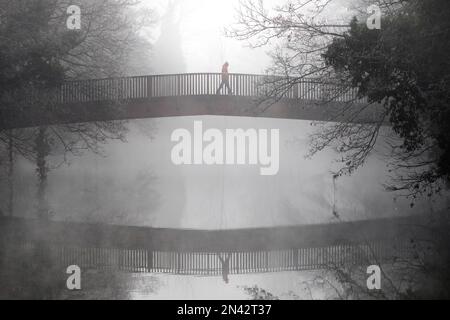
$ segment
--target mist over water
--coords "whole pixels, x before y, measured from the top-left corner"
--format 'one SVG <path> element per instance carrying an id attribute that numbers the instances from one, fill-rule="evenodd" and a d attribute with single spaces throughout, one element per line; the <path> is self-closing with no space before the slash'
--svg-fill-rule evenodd
<path id="1" fill-rule="evenodd" d="M 107 143 L 100 154 L 86 152 L 80 156 L 67 156 L 67 163 L 61 163 L 62 156 L 51 157 L 47 198 L 55 219 L 60 220 L 107 223 L 129 225 L 178 228 L 219 229 L 259 227 L 337 222 L 338 218 L 333 213 L 333 207 L 341 221 L 346 221 L 406 215 L 427 210 L 438 204 L 424 201 L 411 208 L 408 201 L 384 190 L 382 184 L 386 182 L 387 171 L 381 155 L 374 154 L 361 169 L 351 176 L 344 176 L 333 181 L 332 173 L 336 166 L 336 154 L 331 150 L 326 150 L 309 159 L 304 158 L 308 151 L 308 135 L 315 130 L 309 121 L 259 118 L 204 116 L 132 120 L 127 124 L 128 130 L 125 142 L 114 140 Z M 271 176 L 261 176 L 257 165 L 174 165 L 170 157 L 172 147 L 177 143 L 169 141 L 172 131 L 178 128 L 193 130 L 193 120 L 202 120 L 204 129 L 217 128 L 223 132 L 227 129 L 252 128 L 280 129 L 280 166 L 278 174 Z M 35 175 L 35 165 L 21 158 L 17 165 L 14 183 L 16 192 L 14 206 L 16 215 L 33 217 L 37 181 Z M 2 189 L 6 194 L 6 186 L 3 182 Z"/>

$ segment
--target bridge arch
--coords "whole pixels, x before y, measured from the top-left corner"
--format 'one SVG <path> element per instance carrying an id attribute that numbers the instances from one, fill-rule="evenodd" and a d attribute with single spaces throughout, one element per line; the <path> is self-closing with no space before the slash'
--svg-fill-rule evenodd
<path id="1" fill-rule="evenodd" d="M 262 75 L 240 74 L 230 74 L 229 80 L 233 95 L 216 92 L 219 87 L 221 79 L 221 73 L 189 73 L 185 74 L 156 75 L 116 78 L 67 81 L 57 89 L 50 92 L 32 91 L 27 98 L 30 103 L 26 116 L 17 117 L 17 110 L 11 109 L 3 111 L 0 129 L 4 129 L 78 122 L 103 121 L 141 118 L 206 115 L 265 117 L 329 121 L 338 121 L 345 118 L 341 115 L 344 106 L 348 110 L 350 101 L 357 107 L 366 103 L 366 99 L 357 99 L 357 89 L 348 89 L 331 81 L 327 83 L 313 79 L 300 79 Z M 46 101 L 51 105 L 50 109 L 32 108 L 36 101 Z M 373 109 L 361 114 L 359 121 L 365 121 L 373 116 L 375 110 Z"/>

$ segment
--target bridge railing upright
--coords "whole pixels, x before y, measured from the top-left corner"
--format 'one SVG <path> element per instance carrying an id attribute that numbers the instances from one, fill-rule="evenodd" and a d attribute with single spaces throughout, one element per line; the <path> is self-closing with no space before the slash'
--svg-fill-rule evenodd
<path id="1" fill-rule="evenodd" d="M 238 274 L 326 269 L 346 266 L 367 265 L 375 263 L 388 262 L 400 258 L 407 258 L 411 251 L 407 241 L 402 240 L 393 241 L 377 241 L 360 244 L 356 243 L 340 244 L 328 246 L 270 250 L 219 252 L 191 252 L 157 251 L 140 248 L 129 249 L 106 247 L 90 247 L 50 244 L 52 259 L 56 266 L 64 268 L 70 265 L 77 265 L 83 269 L 92 269 L 135 272 L 150 272 L 208 276 L 221 275 L 224 267 L 218 256 L 229 257 L 229 274 Z M 9 246 L 20 259 L 32 259 L 36 244 L 32 242 L 26 242 Z"/>
<path id="2" fill-rule="evenodd" d="M 57 103 L 77 103 L 101 101 L 110 101 L 136 99 L 143 99 L 174 96 L 195 96 L 221 94 L 228 94 L 227 90 L 224 85 L 218 92 L 223 76 L 219 73 L 187 73 L 185 74 L 155 75 L 115 78 L 71 81 L 65 82 L 55 94 Z M 356 100 L 357 95 L 356 89 L 344 86 L 333 80 L 303 79 L 289 77 L 243 74 L 229 74 L 229 84 L 234 96 L 269 98 L 284 98 L 323 101 L 332 101 L 343 102 Z"/>

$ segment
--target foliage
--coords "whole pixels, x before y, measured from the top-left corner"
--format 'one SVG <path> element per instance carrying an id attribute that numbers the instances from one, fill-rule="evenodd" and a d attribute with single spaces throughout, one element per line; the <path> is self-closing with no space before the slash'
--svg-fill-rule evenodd
<path id="1" fill-rule="evenodd" d="M 327 65 L 332 66 L 337 73 L 349 80 L 350 85 L 358 89 L 359 96 L 368 98 L 371 103 L 383 104 L 386 117 L 394 132 L 400 139 L 392 143 L 393 158 L 397 160 L 396 165 L 398 176 L 392 190 L 407 189 L 413 197 L 421 193 L 431 194 L 440 191 L 441 187 L 438 181 L 450 182 L 450 131 L 447 126 L 450 119 L 450 75 L 450 65 L 447 54 L 450 47 L 450 23 L 448 19 L 450 8 L 448 1 L 435 0 L 431 1 L 412 1 L 382 18 L 381 30 L 369 30 L 364 23 L 359 23 L 355 17 L 350 24 L 350 30 L 344 33 L 342 37 L 334 39 L 323 55 Z"/>

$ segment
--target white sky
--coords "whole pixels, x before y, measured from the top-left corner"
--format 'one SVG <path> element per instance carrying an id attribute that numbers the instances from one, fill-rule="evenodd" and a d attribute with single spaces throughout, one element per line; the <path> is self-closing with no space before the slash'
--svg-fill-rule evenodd
<path id="1" fill-rule="evenodd" d="M 247 44 L 238 40 L 225 37 L 224 33 L 225 27 L 229 26 L 235 22 L 235 10 L 240 0 L 183 0 L 178 2 L 180 3 L 180 9 L 178 13 L 180 20 L 183 54 L 187 68 L 186 72 L 219 72 L 224 61 L 230 62 L 230 72 L 241 73 L 262 73 L 268 65 L 270 60 L 266 53 L 266 49 L 261 49 L 253 50 L 247 47 Z M 166 12 L 168 0 L 145 0 L 144 5 L 155 10 L 158 16 L 162 16 Z M 154 36 L 155 40 L 159 36 L 157 28 Z"/>
<path id="2" fill-rule="evenodd" d="M 230 64 L 230 72 L 241 73 L 263 73 L 270 64 L 270 59 L 267 53 L 271 47 L 266 47 L 254 49 L 248 47 L 248 43 L 244 41 L 239 41 L 233 38 L 229 38 L 224 35 L 224 30 L 237 22 L 237 9 L 241 0 L 178 0 L 180 5 L 178 14 L 180 18 L 183 55 L 185 59 L 187 72 L 220 72 L 221 65 L 227 60 Z M 344 17 L 348 17 L 350 4 L 355 0 L 335 0 L 326 14 L 327 19 L 334 22 L 339 21 Z M 143 0 L 143 5 L 154 10 L 159 17 L 163 16 L 167 9 L 169 0 Z M 264 3 L 267 8 L 272 8 L 287 1 L 281 0 L 265 0 Z M 153 35 L 156 40 L 158 36 L 158 27 Z"/>

